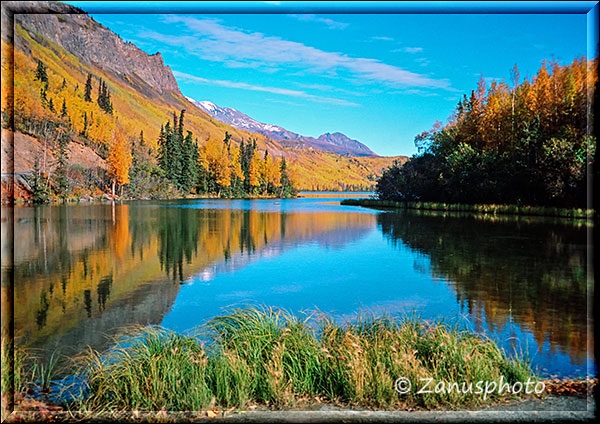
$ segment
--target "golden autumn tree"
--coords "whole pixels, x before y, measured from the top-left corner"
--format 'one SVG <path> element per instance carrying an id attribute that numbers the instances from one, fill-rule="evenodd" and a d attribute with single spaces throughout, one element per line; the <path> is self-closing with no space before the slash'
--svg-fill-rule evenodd
<path id="1" fill-rule="evenodd" d="M 202 145 L 201 154 L 202 166 L 207 170 L 210 179 L 212 179 L 217 185 L 218 194 L 219 196 L 222 189 L 230 186 L 231 178 L 230 157 L 224 144 L 213 139 L 209 139 L 203 147 Z"/>
<path id="2" fill-rule="evenodd" d="M 241 164 L 240 148 L 235 145 L 231 144 L 229 147 L 230 171 L 231 186 L 233 186 L 236 181 L 244 181 L 244 175 Z"/>
<path id="3" fill-rule="evenodd" d="M 280 164 L 276 158 L 269 155 L 266 159 L 264 164 L 265 168 L 265 175 L 267 184 L 267 188 L 269 192 L 273 193 L 275 189 L 280 183 Z"/>
<path id="4" fill-rule="evenodd" d="M 116 184 L 120 184 L 122 193 L 122 186 L 129 183 L 129 170 L 132 160 L 131 150 L 127 139 L 118 123 L 116 123 L 114 128 L 111 142 L 109 146 L 109 150 L 107 159 L 108 171 L 112 179 L 112 195 L 115 196 L 115 188 Z"/>
<path id="5" fill-rule="evenodd" d="M 262 164 L 260 159 L 256 153 L 252 157 L 249 164 L 248 171 L 248 184 L 252 192 L 259 186 L 260 182 L 260 171 Z"/>

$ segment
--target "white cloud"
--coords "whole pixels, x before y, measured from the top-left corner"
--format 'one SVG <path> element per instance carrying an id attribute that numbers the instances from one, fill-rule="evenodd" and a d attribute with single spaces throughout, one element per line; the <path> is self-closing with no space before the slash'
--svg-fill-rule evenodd
<path id="1" fill-rule="evenodd" d="M 301 98 L 320 103 L 332 104 L 342 106 L 360 106 L 359 104 L 340 99 L 319 96 L 308 93 L 304 91 L 273 87 L 255 85 L 242 82 L 223 80 L 216 80 L 208 79 L 189 74 L 175 70 L 173 70 L 173 73 L 176 78 L 180 78 L 192 82 L 210 85 L 216 85 L 230 88 L 234 88 L 254 91 L 265 92 L 276 94 Z"/>
<path id="2" fill-rule="evenodd" d="M 394 39 L 390 37 L 384 36 L 374 36 L 370 38 L 373 40 L 390 41 L 394 41 Z"/>
<path id="3" fill-rule="evenodd" d="M 336 21 L 329 18 L 325 18 L 314 14 L 291 14 L 287 16 L 303 21 L 310 22 L 314 22 L 324 24 L 330 29 L 344 29 L 350 25 L 347 23 Z"/>
<path id="4" fill-rule="evenodd" d="M 218 20 L 169 15 L 165 17 L 166 22 L 183 24 L 194 35 L 166 35 L 151 31 L 140 32 L 139 36 L 148 38 L 185 49 L 189 53 L 206 60 L 227 63 L 232 61 L 238 68 L 243 62 L 246 66 L 264 70 L 280 69 L 283 65 L 288 68 L 338 77 L 343 76 L 351 77 L 356 81 L 382 83 L 394 88 L 403 87 L 415 87 L 452 90 L 448 79 L 435 79 L 426 75 L 413 72 L 369 58 L 355 58 L 339 52 L 328 52 L 296 42 L 290 41 L 256 32 L 250 32 L 222 25 Z"/>
<path id="5" fill-rule="evenodd" d="M 422 52 L 423 50 L 423 48 L 419 47 L 405 47 L 403 50 L 408 53 L 415 53 Z"/>

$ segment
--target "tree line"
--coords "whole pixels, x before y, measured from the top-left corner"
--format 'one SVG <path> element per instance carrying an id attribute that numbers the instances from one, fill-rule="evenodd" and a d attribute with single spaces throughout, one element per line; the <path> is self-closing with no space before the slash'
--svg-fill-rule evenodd
<path id="1" fill-rule="evenodd" d="M 561 65 L 555 61 L 544 62 L 535 76 L 521 80 L 517 66 L 513 67 L 510 83 L 493 81 L 488 87 L 483 77 L 469 96 L 463 95 L 446 125 L 436 123 L 432 129 L 417 136 L 414 142 L 419 152 L 403 165 L 396 164 L 385 170 L 377 182 L 376 191 L 380 199 L 402 201 L 426 201 L 456 203 L 505 203 L 523 205 L 586 207 L 587 191 L 587 177 L 595 158 L 596 138 L 593 132 L 593 103 L 597 94 L 597 59 L 589 61 L 582 58 L 574 60 L 570 65 Z"/>
<path id="2" fill-rule="evenodd" d="M 54 197 L 64 201 L 83 185 L 92 191 L 101 186 L 103 191 L 110 190 L 113 196 L 118 193 L 128 197 L 170 198 L 194 194 L 228 197 L 269 196 L 290 197 L 296 194 L 285 158 L 280 160 L 271 156 L 267 150 L 259 152 L 255 140 L 235 144 L 227 132 L 223 141 L 210 139 L 201 147 L 191 131 L 184 130 L 185 110 L 173 114 L 173 119 L 162 125 L 156 149 L 151 148 L 144 138 L 143 130 L 135 141 L 128 137 L 115 112 L 108 86 L 102 79 L 89 74 L 82 91 L 77 85 L 71 93 L 67 93 L 67 81 L 55 82 L 58 94 L 63 94 L 62 108 L 56 108 L 48 92 L 49 74 L 45 64 L 39 59 L 34 74 L 34 80 L 39 82 L 39 112 L 30 118 L 25 115 L 19 116 L 21 125 L 29 129 L 29 133 L 43 140 L 43 155 L 35 161 L 30 183 L 34 203 L 47 203 Z M 106 172 L 84 170 L 70 164 L 69 155 L 69 143 L 77 135 L 93 148 L 107 163 Z M 108 120 L 95 118 L 93 108 L 89 112 L 83 111 L 77 125 L 73 124 L 66 102 L 67 97 L 81 100 L 85 104 L 96 103 Z M 99 131 L 96 124 L 110 122 L 110 127 L 102 127 L 103 143 L 90 142 L 90 130 Z M 93 100 L 94 80 L 97 79 L 97 97 Z M 40 123 L 34 121 L 36 116 L 44 116 Z M 46 159 L 52 150 L 52 159 Z M 52 165 L 55 170 L 47 172 Z"/>
<path id="3" fill-rule="evenodd" d="M 231 140 L 231 136 L 227 131 L 223 140 L 210 139 L 201 147 L 192 132 L 185 130 L 185 108 L 179 114 L 173 113 L 173 118 L 161 126 L 156 155 L 148 148 L 141 133 L 139 139 L 131 145 L 132 166 L 127 179 L 118 180 L 118 184 L 128 184 L 127 194 L 137 197 L 146 195 L 157 185 L 176 195 L 185 195 L 194 194 L 227 197 L 270 196 L 285 197 L 296 196 L 296 191 L 290 178 L 286 160 L 272 157 L 266 149 L 261 159 L 255 140 L 241 141 L 239 146 Z"/>

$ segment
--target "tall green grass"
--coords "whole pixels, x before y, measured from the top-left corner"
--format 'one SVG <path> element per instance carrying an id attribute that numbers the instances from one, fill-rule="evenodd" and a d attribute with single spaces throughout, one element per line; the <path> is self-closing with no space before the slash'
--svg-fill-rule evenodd
<path id="1" fill-rule="evenodd" d="M 1 400 L 2 398 L 1 413 L 3 422 L 12 409 L 14 402 L 14 395 L 21 391 L 25 383 L 24 361 L 25 357 L 22 351 L 11 342 L 3 339 L 1 342 Z"/>
<path id="2" fill-rule="evenodd" d="M 592 219 L 594 216 L 594 210 L 590 209 L 576 209 L 552 207 L 525 206 L 509 205 L 483 204 L 460 204 L 428 202 L 405 202 L 374 199 L 345 199 L 340 202 L 344 205 L 407 209 L 415 209 L 437 211 L 444 211 L 467 212 L 483 214 L 500 215 L 510 215 L 543 216 L 582 219 Z"/>
<path id="3" fill-rule="evenodd" d="M 84 358 L 82 376 L 87 382 L 87 391 L 76 407 L 81 410 L 94 411 L 168 410 L 173 411 L 194 411 L 212 407 L 231 407 L 244 408 L 254 404 L 275 407 L 293 407 L 315 402 L 330 402 L 357 407 L 391 408 L 402 406 L 441 407 L 452 408 L 479 404 L 485 402 L 480 395 L 455 393 L 449 394 L 398 394 L 394 388 L 394 380 L 403 376 L 410 379 L 414 387 L 422 386 L 421 377 L 453 382 L 497 381 L 501 376 L 510 383 L 534 377 L 526 362 L 519 358 L 509 358 L 494 342 L 442 322 L 430 324 L 415 316 L 400 318 L 363 316 L 350 323 L 342 325 L 325 316 L 299 317 L 284 311 L 267 308 L 243 308 L 215 318 L 193 335 L 181 335 L 159 327 L 141 327 L 119 339 L 117 347 L 103 354 L 90 350 Z M 495 393 L 487 401 L 499 399 Z"/>

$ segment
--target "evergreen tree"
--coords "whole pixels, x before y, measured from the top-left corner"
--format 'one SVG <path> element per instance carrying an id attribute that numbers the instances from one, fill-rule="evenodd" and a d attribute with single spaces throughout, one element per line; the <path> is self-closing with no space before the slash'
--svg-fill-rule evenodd
<path id="1" fill-rule="evenodd" d="M 63 97 L 63 102 L 61 110 L 61 117 L 64 118 L 68 117 L 68 113 L 66 103 L 66 101 Z"/>
<path id="2" fill-rule="evenodd" d="M 101 79 L 99 83 L 98 94 L 97 102 L 101 109 L 108 114 L 112 115 L 113 111 L 113 107 L 112 103 L 110 99 L 110 93 L 107 86 L 105 82 Z"/>
<path id="3" fill-rule="evenodd" d="M 34 163 L 33 172 L 34 178 L 31 186 L 32 188 L 33 202 L 37 204 L 44 203 L 48 203 L 50 200 L 50 190 L 47 182 L 41 172 L 39 168 L 39 158 L 36 158 Z"/>
<path id="4" fill-rule="evenodd" d="M 42 106 L 46 107 L 48 102 L 47 95 L 47 85 L 43 85 L 40 90 L 40 99 Z"/>
<path id="5" fill-rule="evenodd" d="M 292 184 L 288 174 L 287 168 L 287 164 L 285 158 L 282 158 L 280 169 L 280 187 L 281 185 L 280 197 L 288 197 L 296 195 L 296 191 Z"/>
<path id="6" fill-rule="evenodd" d="M 38 58 L 37 65 L 37 66 L 34 78 L 37 80 L 41 81 L 43 83 L 48 84 L 47 68 L 45 64 L 40 60 Z"/>
<path id="7" fill-rule="evenodd" d="M 157 156 L 159 165 L 161 169 L 165 170 L 166 168 L 166 140 L 164 127 L 165 126 L 161 125 L 159 136 L 157 144 L 158 148 L 158 152 Z"/>
<path id="8" fill-rule="evenodd" d="M 182 176 L 180 184 L 182 191 L 188 193 L 192 192 L 197 185 L 199 176 L 198 171 L 199 154 L 197 145 L 193 138 L 192 132 L 188 131 L 183 143 L 182 168 Z"/>
<path id="9" fill-rule="evenodd" d="M 81 136 L 86 137 L 87 137 L 88 123 L 87 112 L 84 111 L 83 114 L 83 127 L 80 133 Z"/>
<path id="10" fill-rule="evenodd" d="M 55 112 L 55 111 L 52 98 L 50 98 L 48 102 L 48 109 L 53 112 Z"/>
<path id="11" fill-rule="evenodd" d="M 93 75 L 89 74 L 88 75 L 85 86 L 84 99 L 85 101 L 90 102 L 92 101 L 91 95 L 92 89 L 92 76 Z"/>
<path id="12" fill-rule="evenodd" d="M 67 200 L 71 187 L 67 173 L 69 164 L 68 145 L 70 141 L 69 134 L 65 132 L 58 137 L 58 147 L 56 154 L 57 166 L 54 173 L 54 177 L 56 190 L 59 197 L 63 202 Z"/>

